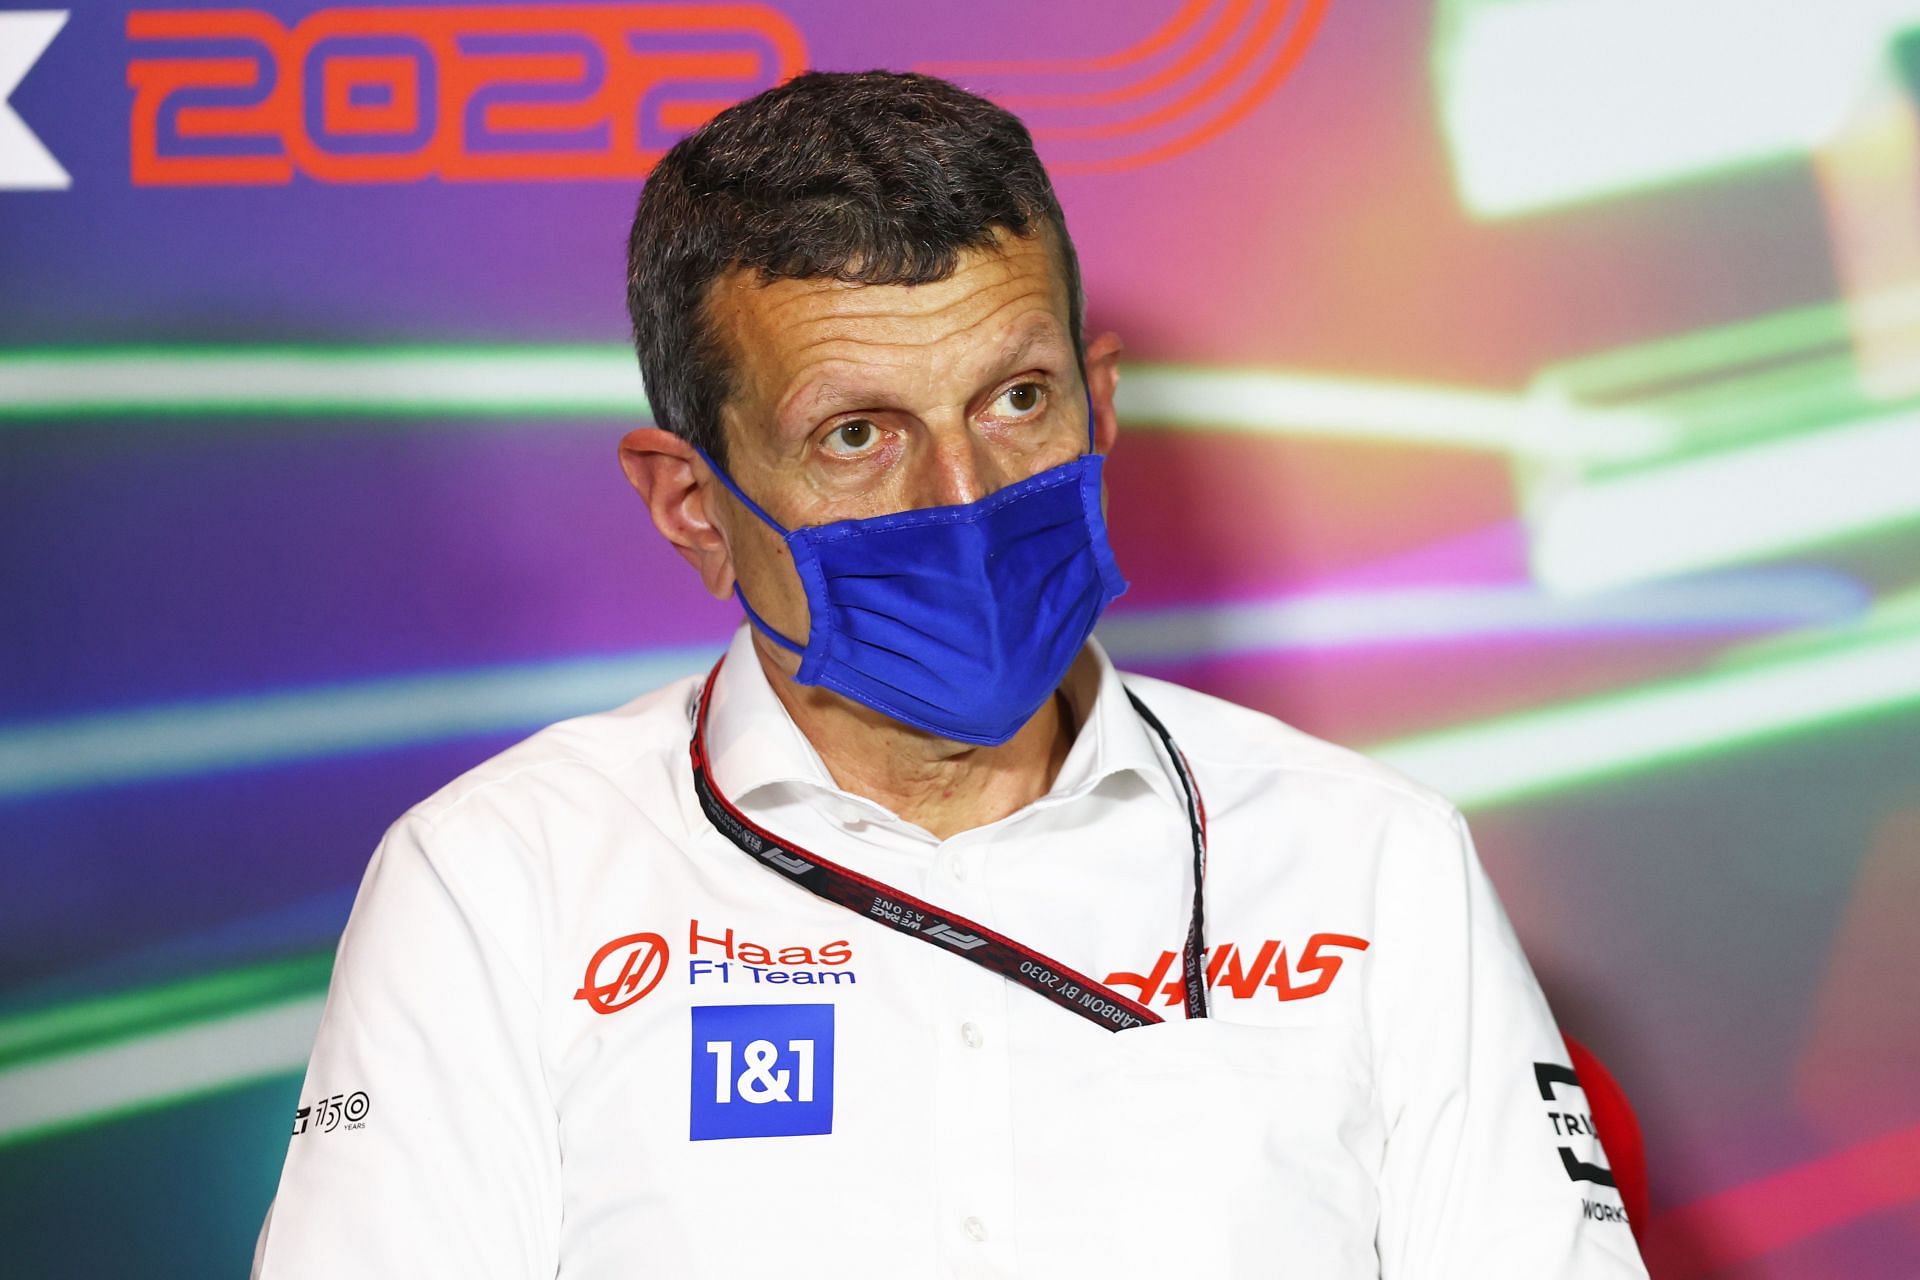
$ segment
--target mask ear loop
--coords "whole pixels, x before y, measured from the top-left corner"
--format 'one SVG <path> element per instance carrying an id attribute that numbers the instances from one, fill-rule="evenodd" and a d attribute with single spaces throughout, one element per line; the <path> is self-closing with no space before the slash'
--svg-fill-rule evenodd
<path id="1" fill-rule="evenodd" d="M 693 448 L 732 495 L 751 511 L 755 516 L 785 538 L 790 536 L 790 532 L 770 515 L 739 488 L 725 470 L 698 444 L 691 444 Z"/>
<path id="2" fill-rule="evenodd" d="M 1087 397 L 1088 417 L 1088 453 L 1098 453 L 1095 441 L 1095 419 L 1093 405 L 1091 399 L 1090 386 L 1085 385 L 1083 380 L 1083 389 Z"/>
<path id="3" fill-rule="evenodd" d="M 698 444 L 692 444 L 694 449 L 731 494 L 759 519 L 787 540 L 791 539 L 791 533 L 742 491 L 722 467 Z M 793 653 L 804 657 L 805 649 L 768 624 L 747 601 L 736 577 L 733 594 L 752 624 L 775 643 Z"/>

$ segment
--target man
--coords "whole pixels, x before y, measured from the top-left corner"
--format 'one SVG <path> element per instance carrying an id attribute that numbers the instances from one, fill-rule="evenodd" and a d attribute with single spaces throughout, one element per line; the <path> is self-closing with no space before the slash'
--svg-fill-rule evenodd
<path id="1" fill-rule="evenodd" d="M 1384 767 L 1264 716 L 1160 681 L 1118 675 L 1088 631 L 1124 583 L 1105 540 L 1100 464 L 1115 442 L 1119 338 L 1082 342 L 1079 266 L 1052 188 L 1017 120 L 942 80 L 876 72 L 805 75 L 724 112 L 662 159 L 643 192 L 630 241 L 629 305 L 657 426 L 626 435 L 620 460 L 659 530 L 717 596 L 736 595 L 749 615 L 715 671 L 536 733 L 407 812 L 376 851 L 346 931 L 257 1273 L 272 1277 L 976 1276 L 1643 1277 L 1554 1024 L 1453 805 Z"/>

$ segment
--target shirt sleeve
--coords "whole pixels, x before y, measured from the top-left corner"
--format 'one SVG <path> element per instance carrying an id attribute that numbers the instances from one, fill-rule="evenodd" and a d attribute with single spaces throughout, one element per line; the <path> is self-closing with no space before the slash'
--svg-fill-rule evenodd
<path id="1" fill-rule="evenodd" d="M 1384 876 L 1370 1012 L 1376 1048 L 1376 1081 L 1388 1131 L 1383 1165 L 1378 1243 L 1384 1280 L 1645 1280 L 1646 1274 L 1561 1038 L 1551 1012 L 1479 859 L 1464 820 L 1455 809 L 1436 858 L 1432 836 L 1402 845 L 1408 856 Z"/>
<path id="2" fill-rule="evenodd" d="M 557 1270 L 560 1197 L 558 1128 L 538 1046 L 539 1003 L 504 939 L 523 935 L 486 917 L 504 915 L 501 836 L 475 831 L 473 822 L 442 830 L 415 812 L 390 827 L 370 862 L 341 940 L 318 1034 L 298 1103 L 283 1171 L 256 1249 L 254 1280 L 356 1277 L 420 1280 L 552 1277 Z M 444 874 L 451 864 L 465 870 L 478 870 L 463 883 Z"/>

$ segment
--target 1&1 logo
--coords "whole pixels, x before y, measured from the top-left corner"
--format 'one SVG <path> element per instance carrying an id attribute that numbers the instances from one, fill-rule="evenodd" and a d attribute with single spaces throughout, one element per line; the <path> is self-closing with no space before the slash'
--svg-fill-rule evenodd
<path id="1" fill-rule="evenodd" d="M 834 1004 L 770 1004 L 693 1006 L 689 1140 L 829 1134 L 832 1130 L 834 1066 Z"/>

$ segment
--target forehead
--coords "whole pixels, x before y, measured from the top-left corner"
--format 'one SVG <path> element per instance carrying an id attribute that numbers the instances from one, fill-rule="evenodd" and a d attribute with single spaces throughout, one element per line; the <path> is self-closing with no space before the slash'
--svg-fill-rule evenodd
<path id="1" fill-rule="evenodd" d="M 707 318 L 722 338 L 734 366 L 732 407 L 772 415 L 785 423 L 804 416 L 822 388 L 856 383 L 890 388 L 900 395 L 957 391 L 969 379 L 994 376 L 994 362 L 1021 349 L 1072 359 L 1065 282 L 1047 231 L 1020 238 L 1000 230 L 994 247 L 960 251 L 954 271 L 945 279 L 917 285 L 867 285 L 820 278 L 761 281 L 753 271 L 735 270 L 716 281 L 707 298 Z"/>

